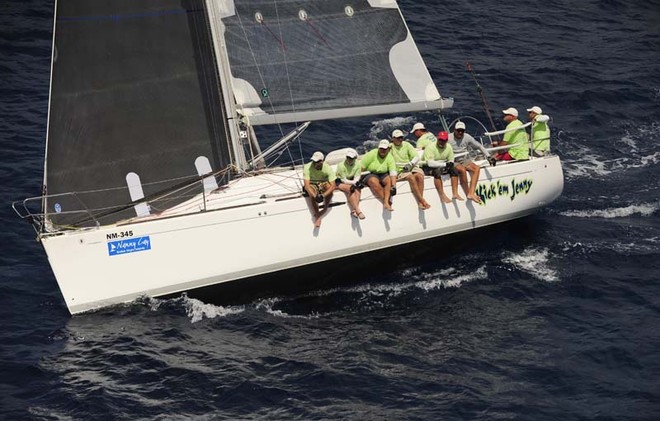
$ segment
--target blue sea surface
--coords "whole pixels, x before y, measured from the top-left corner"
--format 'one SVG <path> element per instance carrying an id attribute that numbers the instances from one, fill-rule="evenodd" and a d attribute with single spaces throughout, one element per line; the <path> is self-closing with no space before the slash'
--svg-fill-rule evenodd
<path id="1" fill-rule="evenodd" d="M 348 419 L 539 420 L 660 420 L 660 38 L 660 4 L 657 0 L 549 1 L 538 2 L 402 1 L 398 2 L 441 93 L 457 100 L 448 118 L 469 115 L 487 122 L 474 79 L 465 66 L 470 62 L 498 121 L 503 108 L 541 106 L 552 118 L 552 146 L 565 165 L 565 190 L 560 198 L 536 215 L 474 235 L 469 245 L 410 256 L 408 263 L 389 266 L 387 273 L 351 279 L 348 286 L 260 299 L 241 305 L 218 305 L 189 298 L 147 299 L 74 317 L 69 316 L 45 255 L 32 228 L 14 215 L 10 202 L 41 193 L 46 132 L 54 1 L 25 0 L 0 3 L 0 220 L 4 228 L 0 251 L 0 420 Z M 431 112 L 343 122 L 322 122 L 307 131 L 300 148 L 305 156 L 317 149 L 370 144 L 396 128 L 408 128 L 417 120 L 439 130 L 439 118 Z"/>

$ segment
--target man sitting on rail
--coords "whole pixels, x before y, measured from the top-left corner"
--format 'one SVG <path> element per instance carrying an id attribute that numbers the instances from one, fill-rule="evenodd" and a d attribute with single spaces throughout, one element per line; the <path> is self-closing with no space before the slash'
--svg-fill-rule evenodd
<path id="1" fill-rule="evenodd" d="M 334 191 L 336 178 L 335 173 L 331 166 L 324 162 L 325 156 L 319 150 L 311 156 L 311 162 L 307 163 L 303 168 L 304 189 L 308 196 L 313 210 L 314 220 L 314 226 L 318 228 L 321 224 L 321 218 L 327 212 Z M 323 209 L 319 210 L 319 203 L 323 203 Z"/>
<path id="2" fill-rule="evenodd" d="M 395 161 L 390 152 L 390 142 L 385 139 L 380 141 L 377 149 L 374 149 L 365 154 L 362 159 L 362 172 L 368 171 L 369 173 L 363 179 L 364 184 L 369 186 L 374 196 L 383 202 L 384 210 L 393 211 L 391 204 L 391 196 L 396 193 L 396 181 L 397 173 Z"/>

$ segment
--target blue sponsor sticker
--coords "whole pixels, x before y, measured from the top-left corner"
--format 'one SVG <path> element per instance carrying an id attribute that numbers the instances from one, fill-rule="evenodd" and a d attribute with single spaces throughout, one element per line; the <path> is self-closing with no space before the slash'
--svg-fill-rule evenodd
<path id="1" fill-rule="evenodd" d="M 148 236 L 140 237 L 125 239 L 109 242 L 107 244 L 108 248 L 108 252 L 110 256 L 119 255 L 149 250 L 151 249 L 151 244 L 149 235 Z"/>

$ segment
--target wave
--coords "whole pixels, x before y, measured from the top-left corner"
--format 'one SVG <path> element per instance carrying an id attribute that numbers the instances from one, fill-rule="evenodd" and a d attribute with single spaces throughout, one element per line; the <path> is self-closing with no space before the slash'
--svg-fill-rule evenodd
<path id="1" fill-rule="evenodd" d="M 272 316 L 286 318 L 313 319 L 329 316 L 332 312 L 332 308 L 349 306 L 357 304 L 360 308 L 369 307 L 382 307 L 388 305 L 392 299 L 421 291 L 427 292 L 434 290 L 449 288 L 457 288 L 465 283 L 488 278 L 485 265 L 463 274 L 459 269 L 448 268 L 428 273 L 415 273 L 418 269 L 408 269 L 401 272 L 397 278 L 410 279 L 410 282 L 378 283 L 379 284 L 367 283 L 351 287 L 339 287 L 321 290 L 290 298 L 271 298 L 260 300 L 254 304 L 257 310 L 264 310 Z M 317 304 L 313 305 L 315 309 L 323 308 L 331 311 L 324 312 L 303 310 L 308 314 L 293 314 L 281 309 L 286 307 L 298 309 L 297 303 L 309 301 L 320 300 Z M 342 301 L 345 305 L 337 305 Z M 325 307 L 328 302 L 330 307 Z"/>
<path id="2" fill-rule="evenodd" d="M 384 305 L 391 299 L 406 294 L 421 290 L 426 292 L 446 288 L 458 288 L 464 283 L 488 278 L 485 265 L 465 273 L 455 268 L 446 268 L 432 272 L 416 273 L 417 269 L 408 269 L 401 272 L 399 277 L 412 280 L 404 283 L 384 283 L 376 284 L 366 283 L 351 287 L 339 287 L 311 292 L 306 294 L 290 297 L 272 297 L 258 300 L 249 305 L 258 311 L 264 311 L 274 317 L 298 319 L 316 319 L 331 314 L 312 310 L 297 314 L 285 311 L 286 307 L 298 308 L 297 303 L 312 299 L 326 298 L 338 295 L 348 296 L 348 302 L 363 305 Z M 161 311 L 167 309 L 173 309 L 177 312 L 183 310 L 192 323 L 196 323 L 205 319 L 211 319 L 230 316 L 246 312 L 246 306 L 224 306 L 206 303 L 183 294 L 181 297 L 162 299 L 145 296 L 137 299 L 132 303 L 147 307 L 152 311 Z"/>
<path id="3" fill-rule="evenodd" d="M 586 177 L 607 177 L 616 172 L 621 172 L 633 168 L 644 168 L 654 166 L 660 162 L 660 153 L 656 149 L 657 141 L 660 136 L 660 123 L 653 122 L 648 124 L 637 126 L 633 128 L 619 129 L 625 132 L 618 141 L 614 140 L 615 149 L 611 151 L 617 151 L 616 144 L 624 145 L 615 158 L 600 156 L 587 146 L 588 139 L 570 139 L 570 134 L 562 132 L 557 133 L 557 143 L 563 145 L 560 152 L 564 166 L 564 170 L 567 178 L 572 179 Z"/>
<path id="4" fill-rule="evenodd" d="M 278 309 L 273 308 L 275 305 L 282 301 L 280 298 L 267 298 L 259 301 L 255 304 L 255 308 L 259 310 L 265 310 L 269 314 L 276 317 L 286 318 L 301 319 L 315 319 L 320 317 L 324 314 L 313 312 L 308 315 L 290 314 Z"/>
<path id="5" fill-rule="evenodd" d="M 458 288 L 464 283 L 488 278 L 488 277 L 485 265 L 472 272 L 460 275 L 458 271 L 452 268 L 438 272 L 426 274 L 422 275 L 423 280 L 413 283 L 411 287 L 428 291 L 443 288 Z"/>
<path id="6" fill-rule="evenodd" d="M 389 139 L 392 131 L 396 128 L 408 133 L 414 122 L 412 117 L 394 117 L 375 121 L 372 122 L 372 126 L 369 132 L 369 139 L 372 141 L 377 141 L 384 138 Z"/>
<path id="7" fill-rule="evenodd" d="M 560 279 L 557 273 L 549 264 L 549 258 L 550 254 L 547 249 L 537 249 L 535 248 L 526 250 L 521 253 L 512 253 L 504 257 L 502 261 L 513 265 L 519 269 L 524 271 L 530 274 L 536 278 L 548 282 L 558 282 Z"/>
<path id="8" fill-rule="evenodd" d="M 637 205 L 632 205 L 624 207 L 604 209 L 588 210 L 573 210 L 560 212 L 560 215 L 571 217 L 590 218 L 621 218 L 639 214 L 643 216 L 649 216 L 656 212 L 660 207 L 660 202 L 648 203 Z"/>
<path id="9" fill-rule="evenodd" d="M 194 323 L 198 322 L 204 319 L 213 319 L 217 317 L 225 317 L 241 313 L 245 311 L 245 306 L 222 306 L 205 303 L 197 299 L 188 297 L 185 293 L 181 297 L 166 299 L 161 299 L 150 297 L 142 297 L 136 300 L 135 303 L 147 305 L 153 311 L 157 311 L 169 306 L 173 306 L 183 308 L 188 318 Z"/>
<path id="10" fill-rule="evenodd" d="M 635 256 L 646 255 L 650 253 L 657 254 L 660 237 L 652 237 L 648 238 L 642 238 L 627 242 L 623 242 L 619 239 L 601 240 L 594 242 L 566 242 L 562 248 L 563 254 L 573 254 L 580 253 L 586 256 L 594 253 L 609 252 L 615 253 L 620 256 Z"/>
<path id="11" fill-rule="evenodd" d="M 587 177 L 599 176 L 604 177 L 610 175 L 613 171 L 611 161 L 603 161 L 602 158 L 592 154 L 584 154 L 576 160 L 564 160 L 564 171 L 568 179 L 577 179 Z M 621 160 L 624 158 L 620 158 L 617 160 Z"/>
<path id="12" fill-rule="evenodd" d="M 487 278 L 486 266 L 482 266 L 468 273 L 461 274 L 459 270 L 455 268 L 447 268 L 428 273 L 415 274 L 416 269 L 410 269 L 406 270 L 401 273 L 401 278 L 411 278 L 413 282 L 403 283 L 371 284 L 365 284 L 349 288 L 339 288 L 323 291 L 317 294 L 328 295 L 339 292 L 359 294 L 367 294 L 373 296 L 381 296 L 386 294 L 390 296 L 397 296 L 415 290 L 420 290 L 429 291 L 444 288 L 458 288 L 464 283 Z"/>

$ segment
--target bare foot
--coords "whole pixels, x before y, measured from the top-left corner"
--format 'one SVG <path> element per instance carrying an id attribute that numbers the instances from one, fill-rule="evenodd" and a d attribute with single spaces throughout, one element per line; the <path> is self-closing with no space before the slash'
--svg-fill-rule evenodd
<path id="1" fill-rule="evenodd" d="M 320 216 L 318 217 L 316 217 L 314 225 L 317 229 L 318 228 L 321 226 L 321 221 L 322 221 Z"/>
<path id="2" fill-rule="evenodd" d="M 418 205 L 421 210 L 425 210 L 431 208 L 431 206 L 428 202 L 424 201 L 423 201 Z"/>
<path id="3" fill-rule="evenodd" d="M 464 197 L 463 199 L 460 195 L 456 194 L 457 195 L 453 195 L 452 200 L 455 200 L 464 201 Z"/>
<path id="4" fill-rule="evenodd" d="M 441 197 L 441 201 L 445 203 L 451 203 L 452 201 L 448 196 L 444 195 L 442 196 Z"/>
<path id="5" fill-rule="evenodd" d="M 469 194 L 467 197 L 468 199 L 473 201 L 479 204 L 482 204 L 480 197 L 474 194 Z"/>
<path id="6" fill-rule="evenodd" d="M 387 206 L 384 206 L 384 209 L 391 212 L 395 210 L 389 205 L 385 205 Z"/>

